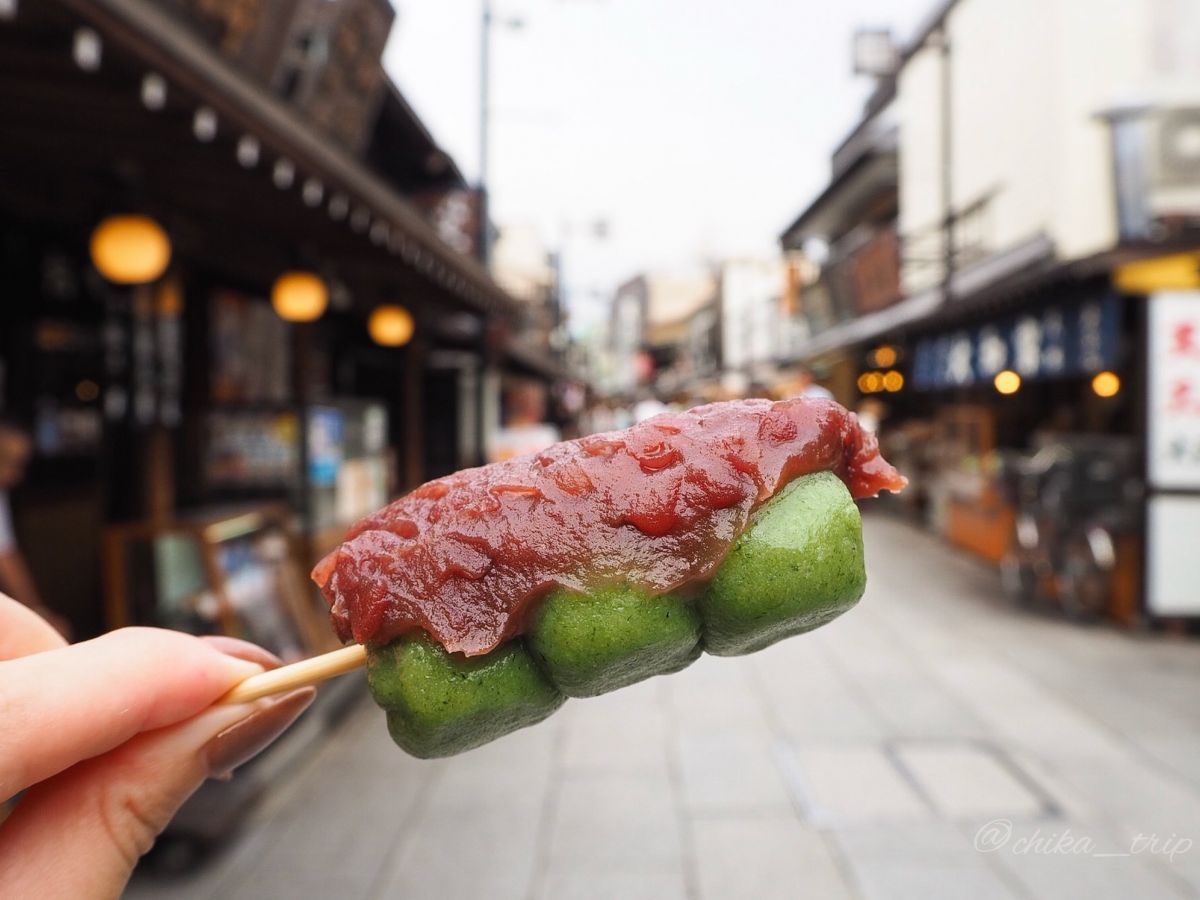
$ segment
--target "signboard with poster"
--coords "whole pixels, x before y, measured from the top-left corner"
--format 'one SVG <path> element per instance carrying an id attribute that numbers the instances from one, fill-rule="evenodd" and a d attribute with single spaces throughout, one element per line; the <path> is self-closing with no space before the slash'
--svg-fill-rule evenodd
<path id="1" fill-rule="evenodd" d="M 1146 600 L 1149 611 L 1158 616 L 1200 616 L 1200 590 L 1197 586 L 1194 551 L 1200 528 L 1200 290 L 1159 291 L 1149 296 L 1148 337 L 1147 472 L 1151 493 L 1147 503 Z"/>
<path id="2" fill-rule="evenodd" d="M 1149 377 L 1148 416 L 1148 476 L 1151 487 L 1157 490 L 1200 490 L 1200 291 L 1160 291 L 1149 297 L 1148 354 Z"/>
<path id="3" fill-rule="evenodd" d="M 1155 616 L 1200 616 L 1200 588 L 1197 584 L 1195 558 L 1197 536 L 1200 532 L 1200 494 L 1160 494 L 1151 496 L 1147 502 L 1146 525 L 1146 604 L 1149 611 Z"/>

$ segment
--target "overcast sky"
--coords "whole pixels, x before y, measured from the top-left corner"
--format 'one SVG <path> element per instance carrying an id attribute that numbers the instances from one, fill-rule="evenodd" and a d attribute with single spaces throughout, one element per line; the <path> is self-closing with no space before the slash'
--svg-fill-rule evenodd
<path id="1" fill-rule="evenodd" d="M 582 321 L 601 308 L 597 298 L 639 271 L 686 268 L 723 257 L 774 255 L 778 234 L 826 182 L 829 152 L 856 119 L 871 85 L 850 73 L 850 42 L 855 26 L 889 26 L 906 38 L 935 3 L 929 0 L 494 0 L 496 20 L 521 18 L 520 29 L 495 28 L 492 65 L 491 185 L 494 221 L 537 224 L 549 246 L 563 247 L 565 276 L 575 318 Z M 478 172 L 479 0 L 394 0 L 399 15 L 386 54 L 387 68 L 431 131 L 473 182 Z M 609 238 L 600 242 L 587 233 L 587 224 L 599 218 L 609 222 Z"/>

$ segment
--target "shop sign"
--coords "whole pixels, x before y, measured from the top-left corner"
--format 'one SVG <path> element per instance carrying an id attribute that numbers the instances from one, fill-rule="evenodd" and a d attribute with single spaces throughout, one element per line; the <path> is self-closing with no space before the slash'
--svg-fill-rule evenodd
<path id="1" fill-rule="evenodd" d="M 914 351 L 913 382 L 918 389 L 938 389 L 988 383 L 1000 371 L 1011 368 L 1028 380 L 1059 378 L 1087 374 L 1115 367 L 1117 359 L 1120 311 L 1118 298 L 1113 294 L 1074 303 L 1051 305 L 1038 310 L 952 333 L 919 341 Z"/>
<path id="2" fill-rule="evenodd" d="M 1157 489 L 1177 489 L 1200 490 L 1200 291 L 1160 291 L 1149 298 L 1148 350 L 1149 386 L 1148 409 L 1148 474 L 1151 485 Z"/>
<path id="3" fill-rule="evenodd" d="M 1148 498 L 1146 520 L 1146 604 L 1151 613 L 1158 616 L 1200 616 L 1200 592 L 1196 588 L 1196 569 L 1195 564 L 1196 536 L 1200 529 L 1200 495 L 1176 494 L 1159 494 Z"/>

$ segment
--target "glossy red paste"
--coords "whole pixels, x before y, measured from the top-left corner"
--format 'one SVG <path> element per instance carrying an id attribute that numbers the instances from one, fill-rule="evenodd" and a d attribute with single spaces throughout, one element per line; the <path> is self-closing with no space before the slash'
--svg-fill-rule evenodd
<path id="1" fill-rule="evenodd" d="M 319 563 L 312 574 L 329 602 L 339 637 L 379 646 L 415 629 L 424 629 L 449 650 L 480 656 L 522 630 L 531 604 L 557 585 L 583 591 L 609 580 L 623 580 L 660 594 L 709 576 L 746 526 L 751 512 L 792 479 L 818 470 L 832 470 L 858 499 L 902 488 L 906 480 L 880 456 L 875 438 L 860 428 L 854 415 L 830 400 L 799 399 L 779 402 L 753 400 L 712 404 L 681 413 L 662 414 L 628 429 L 557 444 L 540 453 L 465 471 L 427 483 L 352 527 L 344 544 Z"/>

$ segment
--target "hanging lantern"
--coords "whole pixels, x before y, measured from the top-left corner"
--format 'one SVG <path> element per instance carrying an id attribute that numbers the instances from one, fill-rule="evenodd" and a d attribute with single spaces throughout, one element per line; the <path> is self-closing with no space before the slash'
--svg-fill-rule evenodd
<path id="1" fill-rule="evenodd" d="M 1020 389 L 1023 381 L 1017 372 L 1008 369 L 1000 371 L 994 378 L 993 381 L 994 388 L 1002 395 L 1011 395 L 1017 393 Z"/>
<path id="2" fill-rule="evenodd" d="M 315 273 L 304 271 L 290 271 L 282 274 L 275 280 L 271 293 L 271 299 L 274 310 L 284 320 L 294 322 L 309 322 L 318 319 L 324 312 L 328 304 L 328 288 L 324 281 Z"/>
<path id="3" fill-rule="evenodd" d="M 152 218 L 142 215 L 114 215 L 103 219 L 91 234 L 90 249 L 92 262 L 101 275 L 110 281 L 119 284 L 141 284 L 157 280 L 167 268 L 171 257 L 171 243 L 164 229 Z"/>
<path id="4" fill-rule="evenodd" d="M 396 305 L 381 305 L 372 312 L 368 321 L 368 331 L 372 339 L 378 344 L 389 347 L 399 347 L 408 343 L 414 332 L 414 321 L 410 313 L 403 307 Z"/>
<path id="5" fill-rule="evenodd" d="M 1102 398 L 1110 398 L 1116 396 L 1119 392 L 1121 388 L 1121 381 L 1119 377 L 1116 373 L 1109 371 L 1102 371 L 1094 376 L 1091 382 L 1092 391 L 1098 396 Z"/>

